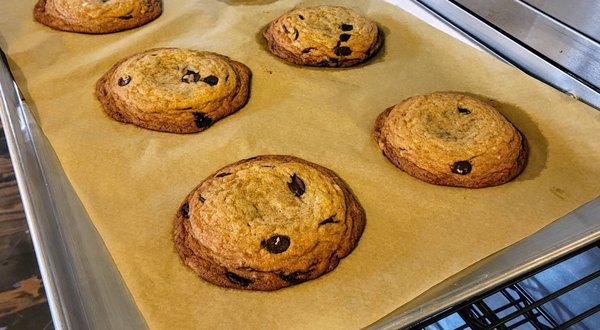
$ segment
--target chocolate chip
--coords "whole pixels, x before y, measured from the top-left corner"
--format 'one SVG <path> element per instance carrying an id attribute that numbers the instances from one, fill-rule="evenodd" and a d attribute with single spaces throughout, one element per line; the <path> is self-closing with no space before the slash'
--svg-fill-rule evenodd
<path id="1" fill-rule="evenodd" d="M 334 49 L 334 53 L 339 56 L 347 56 L 351 54 L 352 52 L 351 48 L 346 46 L 340 46 L 342 47 L 337 47 Z"/>
<path id="2" fill-rule="evenodd" d="M 213 75 L 212 75 L 203 79 L 204 82 L 211 86 L 214 86 L 218 84 L 219 78 Z"/>
<path id="3" fill-rule="evenodd" d="M 189 218 L 189 202 L 186 201 L 182 206 L 181 208 L 181 212 L 184 218 Z"/>
<path id="4" fill-rule="evenodd" d="M 120 78 L 119 77 L 118 84 L 120 86 L 124 86 L 129 84 L 131 80 L 131 76 L 127 75 Z"/>
<path id="5" fill-rule="evenodd" d="M 324 67 L 329 66 L 330 62 L 327 60 L 324 60 L 320 61 L 317 65 L 321 67 Z"/>
<path id="6" fill-rule="evenodd" d="M 203 128 L 208 127 L 212 125 L 213 121 L 211 118 L 200 112 L 193 112 L 195 123 L 198 128 Z"/>
<path id="7" fill-rule="evenodd" d="M 288 34 L 289 34 L 289 31 L 285 25 L 282 26 L 285 33 Z"/>
<path id="8" fill-rule="evenodd" d="M 299 32 L 295 27 L 294 29 L 294 40 L 297 40 L 299 36 Z"/>
<path id="9" fill-rule="evenodd" d="M 305 190 L 305 185 L 302 179 L 295 174 L 291 177 L 291 182 L 288 182 L 288 188 L 293 192 L 296 197 L 299 197 L 304 194 Z"/>
<path id="10" fill-rule="evenodd" d="M 230 272 L 226 272 L 225 275 L 229 281 L 230 281 L 235 284 L 245 287 L 249 286 L 252 282 L 252 280 L 242 277 L 234 273 Z"/>
<path id="11" fill-rule="evenodd" d="M 298 15 L 301 20 L 304 20 L 306 18 L 302 15 Z"/>
<path id="12" fill-rule="evenodd" d="M 335 223 L 339 223 L 340 222 L 333 219 L 335 219 L 334 217 L 336 216 L 332 216 L 324 220 L 319 223 L 319 226 L 327 224 Z"/>
<path id="13" fill-rule="evenodd" d="M 308 48 L 306 48 L 302 50 L 303 55 L 304 54 L 308 53 L 312 50 L 316 49 L 317 48 L 310 47 Z"/>
<path id="14" fill-rule="evenodd" d="M 231 175 L 231 173 L 225 172 L 221 173 L 220 173 L 215 176 L 218 177 L 224 177 L 230 175 Z"/>
<path id="15" fill-rule="evenodd" d="M 204 203 L 206 201 L 205 198 L 204 198 L 201 196 L 199 196 L 199 198 L 200 202 Z"/>
<path id="16" fill-rule="evenodd" d="M 350 38 L 351 36 L 352 35 L 348 34 L 342 33 L 344 34 L 340 34 L 339 39 L 339 40 L 343 42 L 347 42 Z"/>
<path id="17" fill-rule="evenodd" d="M 458 106 L 458 111 L 460 114 L 464 114 L 467 115 L 471 113 L 471 111 L 465 108 L 459 107 Z"/>
<path id="18" fill-rule="evenodd" d="M 306 281 L 306 278 L 302 278 L 301 276 L 306 276 L 307 272 L 298 271 L 290 274 L 279 274 L 279 277 L 285 281 L 291 284 L 298 284 L 302 282 Z"/>
<path id="19" fill-rule="evenodd" d="M 351 31 L 353 30 L 353 26 L 349 24 L 343 23 L 340 27 L 341 30 L 347 32 L 347 31 Z"/>
<path id="20" fill-rule="evenodd" d="M 118 17 L 119 19 L 128 20 L 133 18 L 133 15 L 129 14 L 127 15 L 126 15 Z"/>
<path id="21" fill-rule="evenodd" d="M 275 235 L 266 240 L 261 241 L 261 246 L 269 252 L 273 254 L 277 254 L 285 252 L 289 247 L 291 242 L 289 237 L 284 235 Z"/>
<path id="22" fill-rule="evenodd" d="M 185 74 L 182 76 L 181 81 L 185 83 L 199 82 L 197 81 L 199 81 L 201 77 L 199 73 L 191 70 L 187 70 Z"/>
<path id="23" fill-rule="evenodd" d="M 456 174 L 465 175 L 469 174 L 472 170 L 472 166 L 470 162 L 468 161 L 458 161 L 453 164 L 452 169 L 451 171 Z"/>

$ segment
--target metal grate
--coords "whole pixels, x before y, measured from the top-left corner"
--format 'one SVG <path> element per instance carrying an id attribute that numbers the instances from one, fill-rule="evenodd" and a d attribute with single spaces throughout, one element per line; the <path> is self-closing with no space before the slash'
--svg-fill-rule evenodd
<path id="1" fill-rule="evenodd" d="M 596 243 L 540 268 L 524 276 L 473 299 L 411 327 L 409 329 L 441 330 L 452 329 L 462 330 L 469 329 L 576 329 L 600 329 L 600 243 Z"/>

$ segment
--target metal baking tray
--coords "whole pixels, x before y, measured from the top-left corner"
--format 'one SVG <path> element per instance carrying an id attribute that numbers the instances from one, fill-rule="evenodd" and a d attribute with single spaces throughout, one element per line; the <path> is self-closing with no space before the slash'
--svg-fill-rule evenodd
<path id="1" fill-rule="evenodd" d="M 55 327 L 59 329 L 111 329 L 115 328 L 144 329 L 147 325 L 131 296 L 106 248 L 64 173 L 57 158 L 22 96 L 9 70 L 9 62 L 1 52 L 0 71 L 0 114 L 5 130 L 7 141 Z M 479 262 L 441 283 L 373 324 L 368 328 L 394 329 L 403 327 L 444 310 L 455 304 L 477 295 L 498 284 L 516 277 L 538 266 L 600 239 L 600 198 L 596 198 L 533 235 Z M 596 107 L 600 107 L 600 94 L 598 89 L 563 67 L 558 66 L 499 30 L 487 24 L 454 1 L 438 0 L 413 0 L 410 4 L 413 8 L 446 25 L 486 51 L 520 68 L 524 71 Z M 391 0 L 393 4 L 401 0 Z"/>

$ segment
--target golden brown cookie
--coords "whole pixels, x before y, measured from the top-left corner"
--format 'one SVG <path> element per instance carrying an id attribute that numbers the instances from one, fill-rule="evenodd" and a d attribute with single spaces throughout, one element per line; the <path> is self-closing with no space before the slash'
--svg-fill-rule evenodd
<path id="1" fill-rule="evenodd" d="M 116 120 L 159 131 L 177 133 L 192 133 L 205 130 L 218 120 L 237 111 L 245 105 L 249 96 L 251 72 L 248 67 L 225 56 L 209 52 L 172 48 L 160 48 L 139 53 L 120 61 L 101 77 L 96 86 L 96 94 L 107 114 Z"/>
<path id="2" fill-rule="evenodd" d="M 511 180 L 521 173 L 526 164 L 528 151 L 524 136 L 504 117 L 493 106 L 475 98 L 459 93 L 433 93 L 409 98 L 383 112 L 376 121 L 374 136 L 385 156 L 400 169 L 421 180 L 438 185 L 478 188 L 503 184 Z"/>
<path id="3" fill-rule="evenodd" d="M 96 34 L 110 33 L 139 27 L 157 18 L 162 12 L 162 5 L 161 0 L 39 0 L 34 8 L 34 18 L 39 22 L 52 28 L 65 31 Z"/>
<path id="4" fill-rule="evenodd" d="M 346 184 L 333 172 L 323 167 L 292 156 L 269 155 L 251 158 L 228 165 L 208 177 L 187 196 L 179 208 L 174 221 L 174 244 L 183 262 L 208 282 L 225 287 L 252 290 L 275 290 L 316 278 L 334 269 L 342 258 L 348 255 L 356 246 L 365 226 L 364 211 Z"/>
<path id="5" fill-rule="evenodd" d="M 382 36 L 377 24 L 360 15 L 356 12 L 348 8 L 333 6 L 315 6 L 295 9 L 274 20 L 263 33 L 270 51 L 275 55 L 283 59 L 296 64 L 308 66 L 339 67 L 348 67 L 366 61 L 376 53 L 382 44 Z"/>

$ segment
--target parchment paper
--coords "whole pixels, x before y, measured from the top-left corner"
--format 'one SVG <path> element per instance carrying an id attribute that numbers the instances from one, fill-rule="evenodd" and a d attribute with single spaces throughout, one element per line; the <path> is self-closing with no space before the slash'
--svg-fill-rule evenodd
<path id="1" fill-rule="evenodd" d="M 163 15 L 153 23 L 132 31 L 106 35 L 83 35 L 53 31 L 33 21 L 31 12 L 34 1 L 3 0 L 0 15 L 0 44 L 7 53 L 17 78 L 72 183 L 100 233 L 150 327 L 155 328 L 227 327 L 234 328 L 355 328 L 368 325 L 454 273 L 532 233 L 600 193 L 600 113 L 481 52 L 464 45 L 384 1 L 271 1 L 165 0 Z M 171 222 L 179 203 L 198 182 L 223 165 L 258 154 L 292 154 L 329 167 L 348 182 L 367 212 L 367 227 L 357 249 L 330 274 L 313 281 L 272 293 L 229 290 L 207 284 L 181 264 L 171 242 Z M 527 169 L 515 181 L 498 187 L 475 190 L 428 185 L 400 171 L 384 158 L 371 137 L 375 117 L 383 110 L 409 96 L 440 90 L 464 91 L 495 99 L 500 110 L 526 134 L 532 151 Z M 104 114 L 93 93 L 95 81 L 119 59 L 149 48 L 169 46 L 217 51 L 247 64 L 254 73 L 251 99 L 245 108 L 199 134 L 181 135 L 153 132 L 113 121 Z M 286 64 L 267 53 L 259 36 L 262 26 L 297 4 L 335 3 L 352 7 L 380 23 L 386 34 L 385 50 L 369 64 L 349 69 L 309 69 Z"/>

